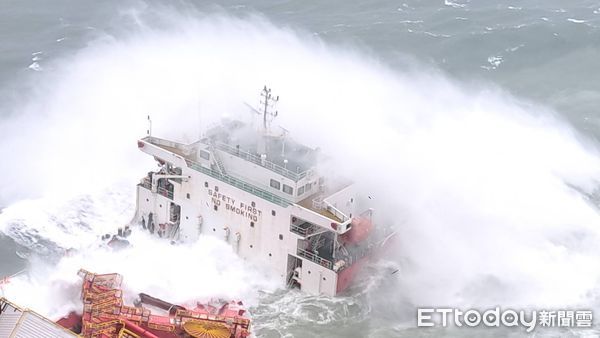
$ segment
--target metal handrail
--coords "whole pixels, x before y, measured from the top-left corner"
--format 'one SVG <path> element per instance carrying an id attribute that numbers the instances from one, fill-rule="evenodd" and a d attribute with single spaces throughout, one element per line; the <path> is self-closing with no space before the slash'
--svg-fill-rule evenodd
<path id="1" fill-rule="evenodd" d="M 343 222 L 345 222 L 350 219 L 349 218 L 348 216 L 347 216 L 332 205 L 329 203 L 325 201 L 323 201 L 326 205 L 326 209 L 333 214 Z"/>
<path id="2" fill-rule="evenodd" d="M 258 156 L 247 151 L 230 145 L 222 142 L 217 142 L 216 145 L 217 148 L 235 156 L 239 157 L 248 161 L 255 163 L 295 181 L 296 182 L 303 178 L 307 176 L 309 170 L 299 173 L 297 173 L 281 166 L 276 164 L 271 161 L 262 159 Z"/>
<path id="3" fill-rule="evenodd" d="M 221 181 L 236 187 L 268 201 L 281 206 L 286 207 L 292 204 L 291 202 L 280 197 L 274 194 L 248 183 L 229 175 L 224 175 L 212 169 L 206 168 L 196 162 L 186 159 L 186 163 L 188 167 L 217 179 Z"/>
<path id="4" fill-rule="evenodd" d="M 162 187 L 157 187 L 157 192 L 161 195 L 173 200 L 174 196 L 173 192 L 166 189 Z M 149 190 L 152 190 L 152 185 L 151 181 L 147 178 L 144 178 L 140 183 L 139 185 Z"/>
<path id="5" fill-rule="evenodd" d="M 332 214 L 343 223 L 347 222 L 351 219 L 349 217 L 322 198 L 322 196 L 320 196 L 312 200 L 312 205 L 313 209 L 319 210 L 323 210 L 324 209 L 331 213 Z"/>
<path id="6" fill-rule="evenodd" d="M 142 181 L 141 183 L 140 181 L 140 186 L 141 186 L 148 189 L 149 190 L 151 190 L 151 186 L 152 186 L 150 179 L 146 178 L 145 177 Z"/>
<path id="7" fill-rule="evenodd" d="M 319 197 L 312 200 L 312 205 L 313 209 L 320 210 L 324 209 L 323 208 L 323 201 L 321 196 L 319 196 Z"/>
<path id="8" fill-rule="evenodd" d="M 294 232 L 295 233 L 304 237 L 317 231 L 317 227 L 313 226 L 312 225 L 306 228 L 302 228 L 301 226 L 293 224 L 290 224 L 290 231 Z"/>
<path id="9" fill-rule="evenodd" d="M 297 252 L 298 256 L 305 258 L 316 263 L 329 269 L 332 269 L 333 264 L 332 263 L 332 262 L 316 255 L 315 254 L 305 250 L 298 248 Z"/>

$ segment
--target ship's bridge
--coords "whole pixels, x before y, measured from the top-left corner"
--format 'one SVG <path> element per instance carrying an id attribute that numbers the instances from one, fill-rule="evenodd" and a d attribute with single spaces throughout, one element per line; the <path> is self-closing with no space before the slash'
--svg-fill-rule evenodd
<path id="1" fill-rule="evenodd" d="M 327 179 L 318 173 L 316 165 L 321 158 L 319 150 L 313 149 L 298 143 L 287 136 L 287 132 L 267 133 L 258 132 L 248 125 L 236 120 L 229 120 L 209 129 L 201 140 L 191 144 L 184 144 L 149 136 L 141 140 L 141 150 L 175 167 L 187 167 L 204 173 L 282 206 L 294 205 L 313 212 L 315 216 L 325 216 L 332 222 L 342 224 L 338 231 L 343 233 L 352 217 L 353 210 L 337 205 L 346 205 L 353 197 L 353 185 L 349 181 Z"/>
<path id="2" fill-rule="evenodd" d="M 282 128 L 278 131 L 258 132 L 242 122 L 234 120 L 226 120 L 221 124 L 208 130 L 202 142 L 206 144 L 212 144 L 217 149 L 261 166 L 296 182 L 306 177 L 315 166 L 319 155 L 318 151 L 298 143 L 287 136 L 287 131 Z"/>

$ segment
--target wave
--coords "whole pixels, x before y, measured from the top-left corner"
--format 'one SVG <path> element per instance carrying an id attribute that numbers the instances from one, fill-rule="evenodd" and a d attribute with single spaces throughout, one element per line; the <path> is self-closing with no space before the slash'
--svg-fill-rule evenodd
<path id="1" fill-rule="evenodd" d="M 193 12 L 155 11 L 150 7 L 135 12 L 136 30 L 92 41 L 84 48 L 45 71 L 33 95 L 11 109 L 15 113 L 0 125 L 0 151 L 18 165 L 5 167 L 0 199 L 7 205 L 0 218 L 0 228 L 23 243 L 49 241 L 64 249 L 82 237 L 85 244 L 107 229 L 121 225 L 133 212 L 131 195 L 138 178 L 155 165 L 135 148 L 135 139 L 144 135 L 146 114 L 152 115 L 154 135 L 193 142 L 203 126 L 225 115 L 249 118 L 242 102 L 255 102 L 257 90 L 268 84 L 281 98 L 279 120 L 295 137 L 330 154 L 339 173 L 354 178 L 373 199 L 380 223 L 395 225 L 401 235 L 394 254 L 386 257 L 400 265 L 402 273 L 393 278 L 394 287 L 386 289 L 386 299 L 401 299 L 402 309 L 412 314 L 416 305 L 456 305 L 559 306 L 590 305 L 598 291 L 600 249 L 597 208 L 580 192 L 593 193 L 600 177 L 600 163 L 596 147 L 548 109 L 535 103 L 521 101 L 488 84 L 467 85 L 450 80 L 435 71 L 415 64 L 411 73 L 397 72 L 366 52 L 328 45 L 310 34 L 276 26 L 260 17 L 240 18 Z M 61 258 L 56 267 L 44 269 L 37 280 L 14 283 L 16 297 L 23 298 L 28 285 L 40 286 L 54 279 L 65 281 L 68 290 L 78 284 L 72 273 L 81 266 L 96 272 L 122 272 L 134 287 L 152 292 L 169 288 L 169 297 L 181 300 L 214 292 L 226 296 L 257 294 L 246 287 L 256 270 L 208 238 L 195 247 L 179 248 L 147 240 L 127 253 L 139 258 L 137 268 L 126 266 L 122 256 L 95 249 L 82 252 L 80 258 Z M 209 260 L 202 278 L 213 281 L 227 279 L 221 288 L 202 287 L 189 281 L 190 262 L 182 256 Z M 154 260 L 143 260 L 144 254 L 152 254 L 148 242 L 165 249 L 159 258 L 169 273 L 159 273 L 141 267 Z M 47 300 L 45 309 L 74 298 L 72 291 Z M 148 24 L 157 17 L 161 19 L 154 29 Z M 225 272 L 212 268 L 218 259 Z M 25 235 L 37 232 L 38 238 Z"/>

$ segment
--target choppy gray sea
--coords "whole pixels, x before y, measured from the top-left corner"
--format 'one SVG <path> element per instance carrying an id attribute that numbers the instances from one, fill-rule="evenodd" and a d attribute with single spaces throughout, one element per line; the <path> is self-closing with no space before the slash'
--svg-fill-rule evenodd
<path id="1" fill-rule="evenodd" d="M 99 124 L 105 126 L 103 114 L 97 114 L 80 124 L 67 122 L 85 114 L 86 100 L 98 107 L 112 100 L 121 100 L 128 109 L 136 110 L 135 100 L 125 100 L 116 94 L 102 98 L 104 85 L 113 81 L 116 86 L 129 75 L 127 63 L 119 61 L 131 57 L 131 64 L 143 64 L 144 54 L 139 52 L 146 44 L 160 50 L 162 41 L 185 39 L 193 30 L 214 29 L 216 49 L 239 55 L 240 61 L 279 50 L 277 34 L 297 35 L 297 43 L 343 51 L 371 61 L 402 76 L 429 76 L 475 90 L 490 91 L 506 102 L 518 101 L 524 107 L 540 107 L 534 115 L 556 119 L 595 156 L 600 129 L 600 2 L 585 0 L 526 0 L 476 1 L 467 0 L 407 1 L 208 1 L 180 0 L 176 1 L 4 0 L 0 2 L 0 132 L 0 172 L 4 173 L 0 189 L 0 206 L 4 206 L 0 237 L 0 276 L 10 275 L 28 267 L 27 254 L 40 252 L 51 261 L 62 244 L 59 237 L 46 238 L 52 227 L 68 233 L 73 227 L 94 233 L 94 213 L 107 212 L 92 205 L 99 202 L 92 197 L 74 200 L 83 210 L 50 203 L 62 183 L 78 179 L 77 151 L 65 168 L 53 164 L 47 169 L 44 165 L 58 161 L 95 130 Z M 416 290 L 410 284 L 397 283 L 397 276 L 389 273 L 417 258 L 404 253 L 401 259 L 374 263 L 350 291 L 338 299 L 308 296 L 282 290 L 258 294 L 260 301 L 252 309 L 257 337 L 347 337 L 526 336 L 522 329 L 424 329 L 415 327 L 415 305 L 409 296 L 393 296 Z M 568 237 L 569 241 L 545 252 L 551 261 L 555 250 L 571 253 L 564 266 L 579 265 L 589 284 L 580 285 L 582 296 L 571 304 L 569 296 L 556 301 L 567 306 L 597 306 L 597 281 L 594 276 L 600 262 L 593 246 L 600 247 L 598 242 L 585 242 L 586 232 L 582 230 L 571 236 L 557 231 L 548 235 L 555 244 Z M 482 290 L 477 297 L 461 294 L 462 304 L 477 303 L 485 295 L 518 280 L 504 281 L 502 277 L 513 276 L 510 268 L 505 268 L 506 276 L 490 273 L 486 279 L 465 283 L 472 289 Z M 121 149 L 118 143 L 103 145 L 101 138 L 89 150 L 102 152 L 101 173 L 124 171 L 104 148 Z M 273 44 L 262 43 L 259 36 L 239 36 L 239 41 L 227 47 L 243 22 L 258 26 L 257 32 L 274 31 Z M 570 151 L 558 149 L 555 155 L 582 169 L 585 184 L 597 184 L 598 177 L 586 173 L 595 163 L 566 158 Z M 538 330 L 535 336 L 594 336 L 595 330 Z M 441 273 L 432 288 L 453 284 L 465 270 L 457 268 L 456 275 Z M 600 219 L 591 210 L 589 218 L 572 220 L 574 224 L 598 229 Z M 367 78 L 364 92 L 347 94 L 368 96 L 383 90 L 369 85 L 384 82 Z M 55 153 L 36 147 L 63 135 L 71 135 L 53 148 Z M 147 63 L 148 70 L 164 66 L 168 74 L 169 53 L 157 61 Z M 248 82 L 244 74 L 223 74 L 224 82 Z M 147 95 L 165 95 L 177 102 L 179 95 L 173 92 L 150 92 L 135 98 L 143 101 Z M 300 65 L 307 59 L 316 64 L 321 56 L 296 53 Z M 436 100 L 435 85 L 429 87 L 422 82 L 415 85 Z M 119 215 L 133 214 L 133 200 L 126 205 L 119 204 Z M 228 21 L 239 28 L 220 40 L 218 30 L 227 30 Z M 26 202 L 45 200 L 43 216 L 32 216 L 40 205 Z M 526 158 L 536 158 L 536 149 L 547 154 L 546 149 L 536 143 Z M 549 201 L 548 210 L 560 209 L 564 204 L 558 199 Z M 65 115 L 49 121 L 58 107 L 64 107 Z M 116 125 L 127 116 L 106 115 Z M 210 61 L 211 44 L 200 46 Z M 202 82 L 201 73 L 190 72 L 196 83 Z M 193 57 L 183 61 L 174 56 L 172 63 L 194 62 Z M 456 192 L 445 188 L 439 193 L 454 196 Z M 594 202 L 594 188 L 584 194 Z M 499 136 L 523 140 L 509 132 Z M 32 132 L 44 135 L 27 141 Z M 310 88 L 307 84 L 305 97 L 311 101 Z M 284 74 L 291 83 L 296 73 Z M 501 296 L 491 301 L 504 306 Z M 464 257 L 478 256 L 477 248 Z M 582 189 L 576 179 L 568 184 Z M 539 291 L 541 299 L 551 288 Z M 573 256 L 590 258 L 583 263 Z M 361 67 L 347 67 L 349 74 Z M 143 35 L 148 30 L 161 36 Z M 103 135 L 110 138 L 111 130 L 104 130 Z M 27 114 L 27 123 L 18 122 Z M 465 242 L 479 242 L 476 237 Z M 561 141 L 552 144 L 560 149 Z M 127 181 L 134 187 L 136 179 Z M 431 236 L 429 243 L 440 238 Z M 48 181 L 57 183 L 47 187 Z"/>

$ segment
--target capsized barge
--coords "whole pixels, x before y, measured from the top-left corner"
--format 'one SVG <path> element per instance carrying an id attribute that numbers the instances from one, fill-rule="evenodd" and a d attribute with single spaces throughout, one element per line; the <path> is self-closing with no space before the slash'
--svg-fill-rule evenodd
<path id="1" fill-rule="evenodd" d="M 21 338 L 71 338 L 75 337 L 92 338 L 243 338 L 250 336 L 250 320 L 241 302 L 233 302 L 216 304 L 197 304 L 192 308 L 176 305 L 142 293 L 134 306 L 124 305 L 121 287 L 122 277 L 118 274 L 95 274 L 81 269 L 79 274 L 83 279 L 82 292 L 83 314 L 71 313 L 55 323 L 35 312 L 18 306 L 0 297 L 0 337 Z"/>

